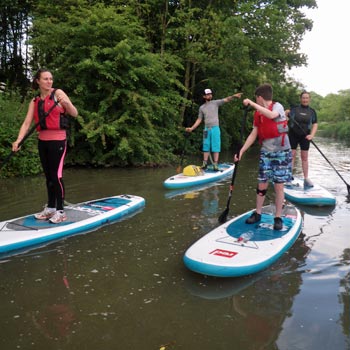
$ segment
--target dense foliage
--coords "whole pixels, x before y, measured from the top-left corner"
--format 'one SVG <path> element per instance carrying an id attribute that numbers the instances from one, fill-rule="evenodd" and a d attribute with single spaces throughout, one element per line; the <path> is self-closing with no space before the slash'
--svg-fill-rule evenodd
<path id="1" fill-rule="evenodd" d="M 331 137 L 346 141 L 348 144 L 350 141 L 350 89 L 348 90 L 342 90 L 337 93 L 339 94 L 328 94 L 325 98 L 321 99 L 319 106 L 319 112 L 320 128 L 324 136 Z"/>
<path id="2" fill-rule="evenodd" d="M 70 133 L 70 149 L 67 161 L 72 164 L 103 166 L 151 165 L 165 164 L 175 160 L 183 144 L 183 126 L 193 124 L 202 100 L 202 90 L 207 87 L 213 88 L 215 98 L 222 98 L 239 91 L 250 97 L 258 83 L 267 82 L 273 83 L 276 99 L 287 105 L 292 103 L 300 87 L 286 76 L 287 69 L 307 63 L 306 57 L 299 52 L 299 44 L 306 31 L 311 30 L 312 22 L 302 13 L 303 7 L 316 7 L 316 0 L 281 0 L 277 1 L 241 0 L 193 0 L 181 1 L 149 0 L 76 0 L 48 1 L 40 0 L 6 1 L 1 1 L 1 68 L 0 79 L 6 82 L 8 91 L 18 88 L 22 96 L 11 93 L 11 100 L 4 102 L 14 108 L 8 107 L 7 114 L 13 122 L 4 124 L 5 133 L 0 136 L 1 149 L 6 149 L 15 138 L 22 119 L 14 115 L 20 105 L 24 114 L 22 103 L 26 104 L 30 95 L 22 102 L 29 85 L 28 72 L 33 72 L 39 67 L 45 66 L 54 72 L 55 86 L 65 89 L 79 110 L 79 116 Z M 241 108 L 237 101 L 226 105 L 220 110 L 224 149 L 230 147 L 238 138 Z M 191 151 L 198 152 L 201 142 L 200 129 L 191 139 Z M 36 156 L 30 141 L 22 148 L 33 151 L 20 157 Z M 23 174 L 35 172 L 37 161 L 33 162 L 33 170 L 13 170 Z M 1 150 L 1 158 L 7 153 Z"/>
<path id="3" fill-rule="evenodd" d="M 0 151 L 0 159 L 2 160 L 7 158 L 11 152 L 11 143 L 17 139 L 18 129 L 22 122 L 27 110 L 27 102 L 20 103 L 21 97 L 18 93 L 0 93 L 0 111 L 1 115 L 0 122 L 0 140 L 1 144 Z M 27 175 L 36 174 L 41 171 L 40 161 L 38 155 L 36 138 L 30 137 L 27 140 L 20 153 L 20 157 L 14 156 L 9 160 L 9 165 L 1 169 L 0 176 L 14 176 L 20 174 Z"/>

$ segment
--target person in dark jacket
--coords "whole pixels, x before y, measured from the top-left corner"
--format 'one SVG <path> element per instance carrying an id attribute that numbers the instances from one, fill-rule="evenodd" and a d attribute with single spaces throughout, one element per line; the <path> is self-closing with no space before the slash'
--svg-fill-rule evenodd
<path id="1" fill-rule="evenodd" d="M 294 167 L 298 144 L 300 147 L 300 154 L 304 179 L 304 188 L 313 187 L 313 185 L 309 178 L 308 157 L 310 142 L 314 137 L 317 131 L 318 126 L 317 121 L 317 115 L 315 110 L 309 106 L 311 100 L 310 93 L 303 91 L 300 95 L 300 105 L 297 106 L 285 111 L 286 115 L 289 119 L 289 138 L 292 150 L 292 166 Z"/>

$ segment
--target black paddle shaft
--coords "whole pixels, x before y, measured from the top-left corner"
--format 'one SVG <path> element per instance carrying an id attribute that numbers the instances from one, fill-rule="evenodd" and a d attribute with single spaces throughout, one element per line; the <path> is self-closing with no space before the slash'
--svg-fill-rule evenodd
<path id="1" fill-rule="evenodd" d="M 310 141 L 313 145 L 334 170 L 337 174 L 342 180 L 346 185 L 347 187 L 348 194 L 350 194 L 350 186 L 345 180 L 334 166 L 320 149 L 313 140 L 310 140 Z M 298 122 L 294 119 L 293 118 L 293 122 L 303 131 L 305 136 L 307 136 L 307 135 Z"/>
<path id="2" fill-rule="evenodd" d="M 229 194 L 225 210 L 223 212 L 219 217 L 218 219 L 219 223 L 225 223 L 227 219 L 227 216 L 229 212 L 230 202 L 231 200 L 234 187 L 235 180 L 238 168 L 239 161 L 237 161 L 236 163 L 235 161 L 235 166 L 233 172 L 230 187 Z M 242 146 L 243 142 L 244 129 L 246 124 L 247 114 L 248 116 L 249 108 L 245 106 L 244 113 L 242 120 L 240 134 L 240 142 L 238 146 L 237 152 L 238 156 Z"/>
<path id="3" fill-rule="evenodd" d="M 178 167 L 177 168 L 177 173 L 180 173 L 182 171 L 182 167 L 185 154 L 186 149 L 187 141 L 190 135 L 190 133 L 189 132 L 185 132 L 184 137 L 184 141 L 183 145 L 182 150 L 180 161 L 180 163 Z"/>

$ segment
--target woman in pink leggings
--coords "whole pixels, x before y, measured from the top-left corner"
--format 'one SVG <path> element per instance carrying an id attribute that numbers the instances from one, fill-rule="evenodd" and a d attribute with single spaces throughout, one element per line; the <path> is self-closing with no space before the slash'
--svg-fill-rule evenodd
<path id="1" fill-rule="evenodd" d="M 78 115 L 78 111 L 69 98 L 62 90 L 53 88 L 53 77 L 50 71 L 44 69 L 40 69 L 34 76 L 32 85 L 39 93 L 29 104 L 28 110 L 24 121 L 20 129 L 17 139 L 12 145 L 12 149 L 15 153 L 20 149 L 19 144 L 28 131 L 33 121 L 37 127 L 38 137 L 38 146 L 40 159 L 46 178 L 46 182 L 48 197 L 48 202 L 43 211 L 34 215 L 37 220 L 48 220 L 56 224 L 67 220 L 63 205 L 64 203 L 64 185 L 62 179 L 63 165 L 67 147 L 66 136 L 66 130 L 68 126 L 68 115 L 75 117 Z"/>

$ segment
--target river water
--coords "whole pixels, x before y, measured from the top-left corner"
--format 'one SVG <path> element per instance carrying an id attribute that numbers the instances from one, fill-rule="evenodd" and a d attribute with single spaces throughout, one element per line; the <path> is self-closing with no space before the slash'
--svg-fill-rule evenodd
<path id="1" fill-rule="evenodd" d="M 124 193 L 139 195 L 146 199 L 146 207 L 134 216 L 87 234 L 78 235 L 0 260 L 0 292 L 1 308 L 0 319 L 1 349 L 69 349 L 216 350 L 226 349 L 350 350 L 350 205 L 346 185 L 312 145 L 310 152 L 310 178 L 329 189 L 337 198 L 336 208 L 301 208 L 304 220 L 303 232 L 292 248 L 276 263 L 265 271 L 249 277 L 222 279 L 198 275 L 186 269 L 182 261 L 185 250 L 196 240 L 218 225 L 218 217 L 226 207 L 230 178 L 213 186 L 183 194 L 163 189 L 162 181 L 175 172 L 175 168 L 147 169 L 65 169 L 67 201 L 72 203 Z M 46 200 L 43 176 L 30 178 L 0 180 L 0 221 L 39 211 Z M 230 207 L 229 218 L 253 208 L 255 204 L 257 150 L 251 149 L 240 163 Z M 349 148 L 327 139 L 318 138 L 315 142 L 349 184 L 350 180 Z M 270 186 L 266 203 L 273 202 L 273 190 Z M 222 161 L 231 161 L 231 155 L 222 155 Z M 301 173 L 299 160 L 296 165 L 296 175 Z"/>

